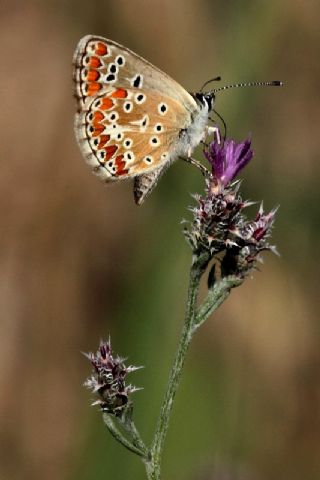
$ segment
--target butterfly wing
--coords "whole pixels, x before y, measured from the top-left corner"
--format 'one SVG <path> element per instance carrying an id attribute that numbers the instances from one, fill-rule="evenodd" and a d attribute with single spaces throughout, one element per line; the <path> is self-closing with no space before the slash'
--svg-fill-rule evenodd
<path id="1" fill-rule="evenodd" d="M 75 129 L 78 142 L 86 160 L 92 167 L 94 172 L 106 182 L 122 179 L 137 177 L 134 190 L 136 202 L 140 204 L 155 185 L 159 176 L 176 156 L 187 154 L 179 137 L 182 132 L 190 126 L 193 114 L 198 111 L 198 106 L 192 96 L 170 77 L 131 51 L 112 41 L 99 37 L 87 36 L 80 41 L 74 56 L 74 68 L 75 91 L 79 110 L 76 116 Z"/>
<path id="2" fill-rule="evenodd" d="M 87 103 L 88 110 L 78 113 L 76 123 L 76 133 L 78 141 L 87 161 L 101 178 L 106 181 L 131 178 L 159 168 L 185 152 L 179 148 L 179 132 L 188 126 L 190 122 L 190 116 L 180 103 L 170 98 L 153 91 L 139 90 L 138 94 L 132 89 L 112 88 L 109 92 L 96 96 Z"/>
<path id="3" fill-rule="evenodd" d="M 107 92 L 110 86 L 122 86 L 125 88 L 134 88 L 148 90 L 152 90 L 167 95 L 181 103 L 189 110 L 191 111 L 197 108 L 196 102 L 190 94 L 178 83 L 165 73 L 135 53 L 123 46 L 111 40 L 102 37 L 89 35 L 81 38 L 74 55 L 74 67 L 75 93 L 78 100 L 80 109 L 84 107 L 87 98 Z"/>

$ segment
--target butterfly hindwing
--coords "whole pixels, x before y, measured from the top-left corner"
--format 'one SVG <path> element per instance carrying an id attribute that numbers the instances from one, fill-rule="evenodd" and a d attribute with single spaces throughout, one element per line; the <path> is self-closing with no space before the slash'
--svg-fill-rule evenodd
<path id="1" fill-rule="evenodd" d="M 76 135 L 80 146 L 88 163 L 93 167 L 94 172 L 106 181 L 110 181 L 134 177 L 159 168 L 172 160 L 179 133 L 191 120 L 191 114 L 180 101 L 154 89 L 146 87 L 132 87 L 128 81 L 128 74 L 132 75 L 128 69 L 116 78 L 119 84 L 109 84 L 101 83 L 101 88 L 96 87 L 98 77 L 84 67 L 83 73 L 79 66 L 77 76 L 86 79 L 76 83 L 77 96 L 79 100 L 80 110 L 76 117 Z M 105 52 L 103 45 L 99 42 L 91 44 L 91 50 Z M 84 61 L 83 54 L 76 64 Z M 117 52 L 116 59 L 122 58 Z M 85 63 L 91 62 L 87 58 Z M 94 60 L 94 65 L 99 64 Z M 135 75 L 140 75 L 136 70 Z"/>

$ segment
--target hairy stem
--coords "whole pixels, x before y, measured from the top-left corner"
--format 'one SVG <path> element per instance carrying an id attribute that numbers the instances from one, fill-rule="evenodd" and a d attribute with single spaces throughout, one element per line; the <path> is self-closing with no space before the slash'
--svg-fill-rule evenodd
<path id="1" fill-rule="evenodd" d="M 231 289 L 236 287 L 240 285 L 244 280 L 240 278 L 235 276 L 228 276 L 218 281 L 213 287 L 209 289 L 207 296 L 198 311 L 194 321 L 193 326 L 192 333 L 194 333 L 209 317 L 226 299 L 230 293 Z"/>
<path id="2" fill-rule="evenodd" d="M 200 279 L 206 268 L 208 259 L 204 258 L 195 257 L 190 272 L 188 296 L 186 312 L 184 325 L 182 330 L 178 347 L 171 370 L 167 387 L 160 413 L 155 434 L 148 459 L 145 461 L 147 474 L 149 480 L 160 480 L 161 459 L 165 440 L 169 425 L 170 415 L 172 411 L 174 399 L 178 388 L 184 363 L 189 345 L 195 332 L 205 321 L 221 304 L 228 296 L 231 289 L 239 285 L 243 281 L 235 277 L 227 277 L 219 281 L 210 289 L 206 298 L 200 308 L 197 310 L 197 301 Z"/>
<path id="3" fill-rule="evenodd" d="M 159 417 L 156 430 L 150 452 L 150 456 L 149 460 L 146 464 L 148 478 L 151 480 L 160 480 L 160 470 L 162 453 L 165 439 L 167 432 L 174 399 L 177 391 L 188 347 L 192 337 L 192 328 L 196 313 L 196 304 L 200 279 L 204 269 L 198 259 L 194 259 L 190 272 L 187 306 L 184 325 L 182 331 L 178 347 L 170 374 L 166 392 L 164 398 Z"/>

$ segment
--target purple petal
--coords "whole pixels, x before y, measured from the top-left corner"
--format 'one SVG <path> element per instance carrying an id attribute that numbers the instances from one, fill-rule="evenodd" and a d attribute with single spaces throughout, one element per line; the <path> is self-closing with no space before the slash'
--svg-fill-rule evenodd
<path id="1" fill-rule="evenodd" d="M 211 143 L 209 150 L 205 151 L 205 155 L 212 167 L 212 172 L 216 180 L 225 185 L 231 182 L 239 172 L 251 159 L 253 156 L 253 152 L 251 148 L 251 139 L 249 138 L 241 142 L 236 142 L 232 139 L 227 139 L 222 143 L 220 144 L 216 142 Z"/>

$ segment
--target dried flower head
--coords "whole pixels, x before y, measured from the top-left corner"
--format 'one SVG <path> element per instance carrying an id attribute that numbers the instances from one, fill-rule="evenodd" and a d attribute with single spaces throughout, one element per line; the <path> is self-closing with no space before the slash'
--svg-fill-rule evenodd
<path id="1" fill-rule="evenodd" d="M 205 154 L 212 167 L 212 175 L 206 179 L 205 196 L 195 195 L 198 204 L 195 208 L 191 208 L 194 218 L 191 227 L 185 229 L 184 233 L 194 253 L 198 255 L 208 251 L 210 258 L 216 257 L 220 259 L 223 275 L 235 274 L 241 277 L 245 276 L 250 270 L 256 266 L 256 262 L 259 258 L 259 253 L 264 250 L 271 250 L 275 252 L 275 247 L 267 243 L 274 222 L 275 210 L 266 215 L 261 207 L 255 220 L 248 220 L 243 210 L 254 203 L 242 200 L 239 190 L 241 182 L 237 181 L 231 183 L 242 168 L 249 162 L 253 155 L 251 148 L 251 139 L 247 139 L 242 142 L 238 143 L 231 139 L 226 139 L 221 144 L 214 142 L 206 149 Z"/>
<path id="2" fill-rule="evenodd" d="M 93 366 L 93 374 L 85 381 L 84 385 L 91 390 L 98 398 L 92 405 L 99 405 L 103 411 L 119 416 L 131 405 L 130 394 L 139 389 L 131 385 L 126 385 L 125 378 L 128 374 L 140 368 L 132 366 L 126 367 L 121 357 L 113 357 L 110 339 L 106 342 L 101 341 L 99 349 L 96 354 L 90 353 L 86 355 Z"/>

